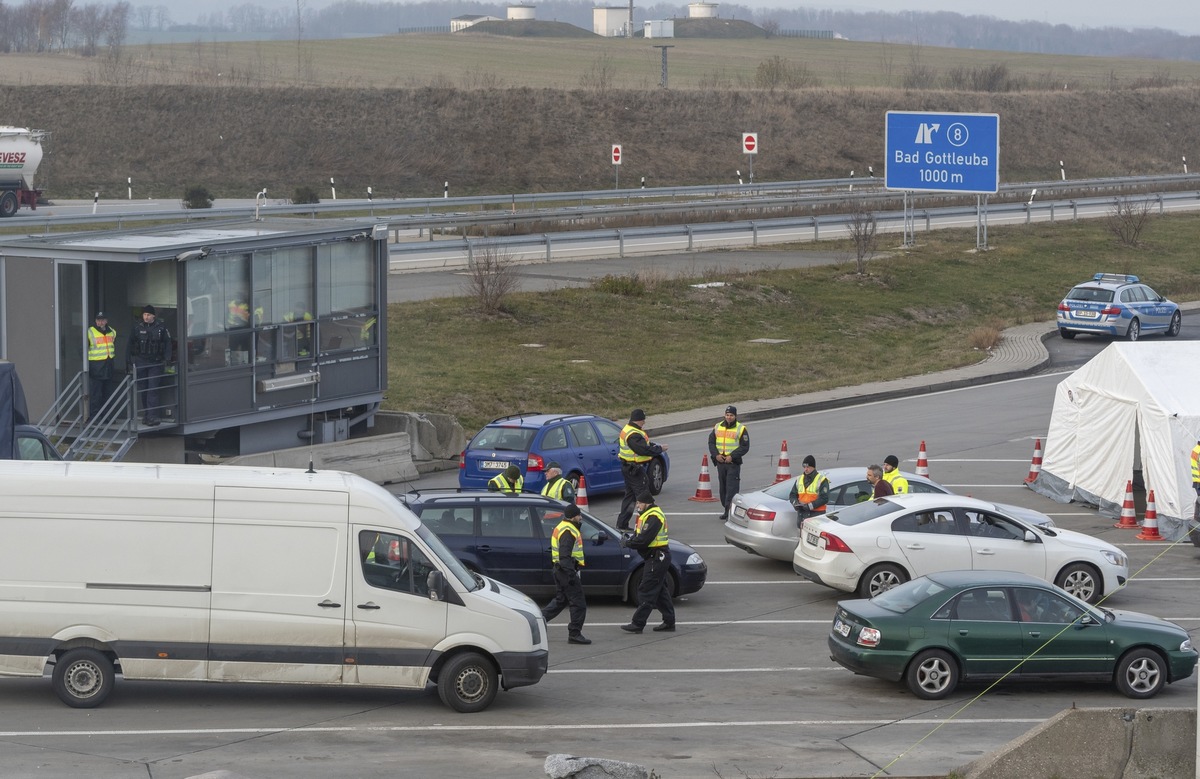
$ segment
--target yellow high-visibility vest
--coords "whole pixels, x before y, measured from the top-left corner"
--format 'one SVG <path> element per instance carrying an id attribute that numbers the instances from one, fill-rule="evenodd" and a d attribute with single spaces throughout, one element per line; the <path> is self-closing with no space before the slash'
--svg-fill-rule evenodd
<path id="1" fill-rule="evenodd" d="M 651 517 L 658 517 L 661 523 L 660 528 L 654 540 L 649 543 L 650 548 L 658 548 L 668 546 L 669 539 L 667 529 L 667 521 L 660 507 L 655 505 L 649 507 L 638 516 L 635 528 L 635 533 L 640 533 L 643 524 Z"/>
<path id="2" fill-rule="evenodd" d="M 733 428 L 727 428 L 721 422 L 717 422 L 714 429 L 715 437 L 715 444 L 718 454 L 724 455 L 728 455 L 738 448 L 740 440 L 746 429 L 742 423 L 737 422 Z"/>
<path id="3" fill-rule="evenodd" d="M 552 534 L 552 563 L 557 566 L 560 562 L 559 539 L 564 532 L 574 536 L 574 543 L 571 556 L 580 566 L 584 565 L 584 554 L 581 534 L 578 528 L 569 520 L 563 519 L 555 528 Z"/>
<path id="4" fill-rule="evenodd" d="M 639 433 L 644 436 L 647 444 L 651 443 L 649 437 L 642 429 L 627 423 L 621 431 L 619 435 L 619 459 L 623 461 L 641 464 L 650 461 L 653 457 L 636 454 L 627 444 L 626 440 L 629 435 L 633 433 Z"/>
<path id="5" fill-rule="evenodd" d="M 89 346 L 87 356 L 88 361 L 102 361 L 113 359 L 115 355 L 115 346 L 116 330 L 111 328 L 108 333 L 103 333 L 93 326 L 88 328 L 88 336 Z"/>

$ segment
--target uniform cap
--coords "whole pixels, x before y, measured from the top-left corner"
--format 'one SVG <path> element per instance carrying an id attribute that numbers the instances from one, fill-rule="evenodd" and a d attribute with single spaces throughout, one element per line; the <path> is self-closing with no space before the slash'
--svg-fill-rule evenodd
<path id="1" fill-rule="evenodd" d="M 643 409 L 638 408 L 632 411 L 630 417 L 630 421 L 643 421 L 646 419 L 646 415 Z"/>
<path id="2" fill-rule="evenodd" d="M 816 467 L 816 462 L 814 457 L 810 454 L 811 455 L 807 455 L 803 458 L 802 465 L 805 466 Z"/>
<path id="3" fill-rule="evenodd" d="M 654 504 L 654 498 L 652 494 L 648 491 L 644 491 L 639 493 L 636 498 L 637 502 L 645 504 Z"/>
<path id="4" fill-rule="evenodd" d="M 884 460 L 884 464 L 892 466 L 894 468 L 898 468 L 898 458 L 894 455 L 887 455 Z"/>
<path id="5" fill-rule="evenodd" d="M 98 311 L 95 315 L 94 319 L 107 319 L 107 317 L 106 313 L 102 311 Z"/>
<path id="6" fill-rule="evenodd" d="M 556 469 L 561 470 L 561 465 L 556 461 L 550 461 L 546 467 L 547 472 L 549 470 Z"/>
<path id="7" fill-rule="evenodd" d="M 725 413 L 730 413 L 736 416 L 738 412 L 736 407 L 732 405 L 728 405 L 725 410 Z"/>
<path id="8" fill-rule="evenodd" d="M 152 314 L 156 314 L 156 310 L 153 305 L 147 304 L 142 308 L 142 313 L 147 314 L 145 313 Z"/>
<path id="9" fill-rule="evenodd" d="M 581 512 L 579 508 L 576 504 L 572 503 L 565 508 L 564 513 L 565 517 L 569 518 L 576 517 L 580 516 Z"/>
<path id="10" fill-rule="evenodd" d="M 509 464 L 506 468 L 504 473 L 507 477 L 512 478 L 516 477 L 520 475 L 520 470 L 518 466 L 514 464 Z"/>

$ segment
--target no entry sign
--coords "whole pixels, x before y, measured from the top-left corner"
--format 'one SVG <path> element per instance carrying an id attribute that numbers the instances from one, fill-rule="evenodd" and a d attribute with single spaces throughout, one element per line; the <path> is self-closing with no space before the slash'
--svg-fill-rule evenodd
<path id="1" fill-rule="evenodd" d="M 611 149 L 612 165 L 620 165 L 622 162 L 622 148 L 620 144 L 614 144 Z"/>
<path id="2" fill-rule="evenodd" d="M 757 133 L 742 133 L 742 140 L 743 152 L 746 154 L 758 154 L 758 142 Z"/>

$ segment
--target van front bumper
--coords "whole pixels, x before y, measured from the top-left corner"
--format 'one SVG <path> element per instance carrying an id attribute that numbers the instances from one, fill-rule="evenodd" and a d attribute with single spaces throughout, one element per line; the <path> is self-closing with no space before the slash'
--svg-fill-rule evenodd
<path id="1" fill-rule="evenodd" d="M 506 690 L 518 687 L 536 684 L 548 671 L 548 651 L 543 649 L 530 652 L 501 652 L 494 655 L 500 668 L 502 688 Z"/>

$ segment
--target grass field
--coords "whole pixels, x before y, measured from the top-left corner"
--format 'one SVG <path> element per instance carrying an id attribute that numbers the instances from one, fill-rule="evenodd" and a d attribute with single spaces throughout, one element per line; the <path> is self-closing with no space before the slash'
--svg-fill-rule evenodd
<path id="1" fill-rule="evenodd" d="M 501 414 L 530 410 L 597 413 L 617 418 L 636 406 L 658 413 L 814 391 L 956 367 L 986 358 L 981 348 L 1004 326 L 1053 318 L 1056 305 L 1070 287 L 1099 271 L 1137 273 L 1159 292 L 1179 301 L 1200 298 L 1200 215 L 1158 217 L 1147 230 L 1141 249 L 1120 248 L 1100 221 L 1008 227 L 990 230 L 991 252 L 974 253 L 974 232 L 947 231 L 924 235 L 917 247 L 872 261 L 867 278 L 855 275 L 853 262 L 801 270 L 714 273 L 699 279 L 666 277 L 654 270 L 652 258 L 635 278 L 607 279 L 589 288 L 514 294 L 500 317 L 475 314 L 465 297 L 390 306 L 388 324 L 392 350 L 387 407 L 396 409 L 450 412 L 470 431 Z M 697 289 L 691 283 L 716 280 L 728 282 L 724 287 Z M 750 344 L 756 338 L 786 339 L 778 345 Z"/>

